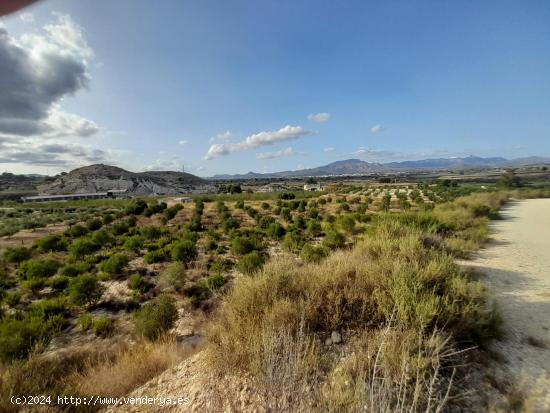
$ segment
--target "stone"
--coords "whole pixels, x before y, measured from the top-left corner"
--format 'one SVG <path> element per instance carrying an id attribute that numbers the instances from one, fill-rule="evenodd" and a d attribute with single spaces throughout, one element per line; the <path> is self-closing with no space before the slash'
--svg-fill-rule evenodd
<path id="1" fill-rule="evenodd" d="M 336 331 L 333 331 L 331 334 L 331 339 L 333 343 L 337 344 L 341 342 L 342 340 L 340 333 Z"/>

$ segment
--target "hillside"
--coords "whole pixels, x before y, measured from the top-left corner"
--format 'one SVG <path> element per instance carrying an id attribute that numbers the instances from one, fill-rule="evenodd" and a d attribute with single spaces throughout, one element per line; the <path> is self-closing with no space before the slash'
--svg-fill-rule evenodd
<path id="1" fill-rule="evenodd" d="M 134 195 L 151 195 L 156 194 L 163 195 L 196 192 L 207 192 L 213 189 L 206 181 L 194 175 L 186 173 L 169 171 L 156 171 L 136 173 L 128 171 L 118 167 L 101 164 L 97 164 L 76 169 L 68 173 L 60 175 L 51 183 L 39 186 L 38 190 L 40 194 L 62 194 L 75 193 L 102 192 L 115 189 L 120 190 L 125 190 Z"/>

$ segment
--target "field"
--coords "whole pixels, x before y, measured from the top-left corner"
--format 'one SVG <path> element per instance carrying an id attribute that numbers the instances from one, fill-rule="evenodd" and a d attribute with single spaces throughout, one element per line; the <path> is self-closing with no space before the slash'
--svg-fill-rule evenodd
<path id="1" fill-rule="evenodd" d="M 482 247 L 488 236 L 487 223 L 499 217 L 499 209 L 511 196 L 544 197 L 544 190 L 497 191 L 494 186 L 437 184 L 363 185 L 354 183 L 330 186 L 327 191 L 196 196 L 193 203 L 177 203 L 170 199 L 77 202 L 42 205 L 7 204 L 0 212 L 3 236 L 0 240 L 0 370 L 0 394 L 31 393 L 122 396 L 204 347 L 211 372 L 233 371 L 251 377 L 273 410 L 306 411 L 311 408 L 332 411 L 355 411 L 366 402 L 386 406 L 379 411 L 392 411 L 398 406 L 416 411 L 469 402 L 458 396 L 473 386 L 455 386 L 468 372 L 458 366 L 476 356 L 473 350 L 499 334 L 498 318 L 476 278 L 453 262 Z M 17 411 L 4 397 L 0 402 L 0 411 Z M 308 397 L 296 398 L 297 390 Z"/>

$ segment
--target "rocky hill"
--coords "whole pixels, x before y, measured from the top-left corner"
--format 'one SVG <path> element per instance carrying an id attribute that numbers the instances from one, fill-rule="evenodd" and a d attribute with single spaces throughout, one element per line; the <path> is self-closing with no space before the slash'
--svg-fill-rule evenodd
<path id="1" fill-rule="evenodd" d="M 76 169 L 68 173 L 61 174 L 52 182 L 38 187 L 39 194 L 61 194 L 103 192 L 110 190 L 125 190 L 132 195 L 172 195 L 185 193 L 206 192 L 214 191 L 214 187 L 204 180 L 194 175 L 186 173 L 169 171 L 156 171 L 136 173 L 128 171 L 118 167 L 101 164 L 97 164 Z"/>

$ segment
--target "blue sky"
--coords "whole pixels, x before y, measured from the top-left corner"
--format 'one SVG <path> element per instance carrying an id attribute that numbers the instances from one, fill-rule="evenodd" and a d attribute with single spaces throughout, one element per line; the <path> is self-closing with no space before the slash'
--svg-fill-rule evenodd
<path id="1" fill-rule="evenodd" d="M 265 172 L 316 166 L 340 159 L 359 158 L 372 162 L 469 155 L 517 157 L 532 155 L 550 156 L 550 1 L 342 1 L 193 1 L 177 0 L 152 2 L 143 0 L 45 0 L 35 6 L 2 19 L 7 52 L 22 51 L 29 66 L 42 65 L 80 81 L 64 83 L 57 93 L 35 97 L 42 103 L 30 128 L 14 129 L 13 116 L 21 116 L 16 125 L 28 124 L 28 115 L 10 114 L 8 120 L 0 118 L 0 171 L 53 173 L 93 162 L 111 163 L 133 170 L 182 168 L 205 177 L 218 173 Z M 43 76 L 12 82 L 4 71 L 0 83 L 46 82 Z M 51 66 L 67 53 L 71 53 L 66 65 Z M 0 99 L 0 112 L 13 103 Z"/>

